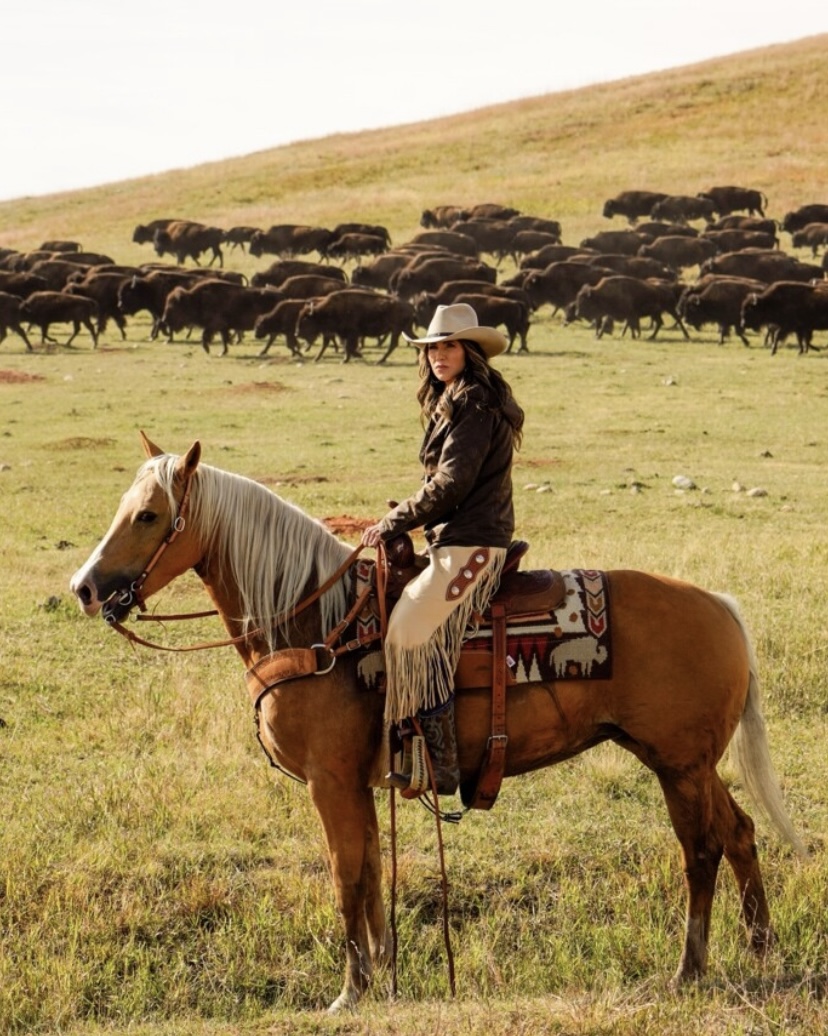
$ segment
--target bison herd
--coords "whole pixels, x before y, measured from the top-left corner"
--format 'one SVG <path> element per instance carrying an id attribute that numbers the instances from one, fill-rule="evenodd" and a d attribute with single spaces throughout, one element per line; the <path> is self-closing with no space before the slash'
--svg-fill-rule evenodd
<path id="1" fill-rule="evenodd" d="M 183 219 L 160 219 L 135 227 L 133 242 L 152 246 L 158 260 L 137 266 L 117 264 L 109 255 L 83 251 L 75 241 L 46 241 L 34 252 L 0 249 L 0 341 L 13 331 L 31 351 L 32 328 L 49 344 L 51 325 L 71 325 L 70 344 L 83 327 L 96 345 L 111 321 L 125 340 L 128 319 L 146 312 L 154 339 L 199 333 L 206 352 L 217 338 L 223 352 L 248 334 L 260 341 L 262 355 L 280 338 L 297 358 L 318 343 L 317 360 L 331 347 L 346 361 L 363 355 L 367 344 L 379 346 L 378 362 L 384 362 L 403 336 L 427 326 L 437 305 L 462 300 L 474 306 L 481 323 L 504 328 L 511 347 L 525 352 L 532 318 L 547 307 L 566 324 L 584 320 L 599 338 L 616 330 L 639 338 L 645 321 L 654 339 L 668 317 L 687 340 L 690 328 L 717 327 L 720 343 L 733 333 L 747 346 L 747 332 L 761 332 L 772 353 L 791 335 L 802 353 L 813 347 L 813 333 L 828 329 L 828 204 L 806 204 L 777 220 L 767 215 L 768 201 L 761 191 L 738 187 L 712 187 L 693 196 L 626 190 L 604 202 L 603 217 L 627 221 L 623 227 L 599 230 L 575 244 L 565 244 L 560 221 L 494 204 L 467 206 L 444 205 L 422 211 L 418 233 L 396 246 L 384 226 L 351 222 L 328 228 L 293 224 L 223 229 Z M 251 277 L 223 268 L 226 252 L 244 250 L 263 264 Z M 785 252 L 781 234 L 789 234 L 791 247 L 807 253 L 804 259 Z"/>

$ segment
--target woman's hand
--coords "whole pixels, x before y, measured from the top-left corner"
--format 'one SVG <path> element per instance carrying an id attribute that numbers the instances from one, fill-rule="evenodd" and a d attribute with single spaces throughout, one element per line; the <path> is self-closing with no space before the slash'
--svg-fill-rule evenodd
<path id="1" fill-rule="evenodd" d="M 379 523 L 364 528 L 361 541 L 363 546 L 376 547 L 381 540 L 380 527 Z"/>

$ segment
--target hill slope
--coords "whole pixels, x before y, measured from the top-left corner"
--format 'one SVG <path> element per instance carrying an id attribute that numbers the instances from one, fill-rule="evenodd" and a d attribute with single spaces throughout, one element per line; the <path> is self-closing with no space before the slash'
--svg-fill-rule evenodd
<path id="1" fill-rule="evenodd" d="M 770 200 L 770 215 L 778 216 L 804 202 L 828 199 L 826 175 L 828 88 L 824 63 L 828 34 L 640 77 L 488 107 L 460 115 L 376 131 L 326 137 L 222 161 L 86 190 L 0 204 L 0 245 L 27 249 L 50 237 L 76 237 L 88 246 L 116 251 L 119 261 L 146 258 L 146 252 L 128 255 L 133 225 L 158 216 L 180 216 L 223 226 L 302 222 L 330 225 L 351 218 L 385 223 L 393 234 L 411 233 L 424 206 L 495 200 L 531 213 L 561 219 L 569 242 L 602 225 L 602 201 L 622 189 L 637 187 L 690 194 L 714 184 L 736 184 L 760 188 Z"/>

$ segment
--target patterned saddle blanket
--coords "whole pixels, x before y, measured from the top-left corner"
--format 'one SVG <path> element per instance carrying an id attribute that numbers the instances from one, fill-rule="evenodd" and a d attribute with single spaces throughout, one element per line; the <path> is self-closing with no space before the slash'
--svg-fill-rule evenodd
<path id="1" fill-rule="evenodd" d="M 577 569 L 559 572 L 566 589 L 561 602 L 552 610 L 510 615 L 507 627 L 507 685 L 564 680 L 609 679 L 612 675 L 611 631 L 607 581 L 604 573 L 596 570 Z M 491 623 L 484 618 L 465 640 L 455 676 L 455 689 L 491 688 L 493 651 Z M 383 671 L 382 650 L 370 649 L 359 659 L 358 668 L 360 680 L 366 689 L 376 690 Z M 377 618 L 367 612 L 358 621 L 359 632 L 365 636 Z"/>

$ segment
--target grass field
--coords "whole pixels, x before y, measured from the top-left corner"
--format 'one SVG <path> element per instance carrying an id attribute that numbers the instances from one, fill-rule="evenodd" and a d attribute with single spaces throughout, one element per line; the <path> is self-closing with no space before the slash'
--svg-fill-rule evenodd
<path id="1" fill-rule="evenodd" d="M 141 460 L 138 429 L 174 453 L 200 439 L 206 462 L 257 478 L 313 515 L 370 517 L 416 484 L 418 432 L 413 354 L 402 346 L 387 364 L 291 361 L 283 348 L 262 359 L 253 340 L 209 358 L 195 342 L 151 342 L 146 324 L 135 320 L 124 343 L 110 332 L 97 350 L 81 335 L 76 348 L 26 351 L 13 336 L 0 345 L 0 659 L 0 1033 L 226 1036 L 238 1033 L 709 1034 L 813 1033 L 825 1030 L 828 795 L 823 776 L 828 718 L 828 581 L 824 475 L 828 461 L 828 354 L 717 344 L 713 330 L 684 339 L 669 329 L 654 341 L 594 337 L 583 325 L 564 328 L 547 311 L 532 326 L 529 355 L 507 355 L 498 363 L 527 411 L 525 443 L 515 470 L 518 534 L 531 542 L 530 566 L 638 567 L 684 578 L 738 597 L 757 645 L 771 745 L 792 817 L 813 855 L 800 864 L 757 815 L 760 855 L 779 943 L 763 967 L 744 948 L 735 886 L 724 868 L 714 909 L 709 979 L 680 996 L 669 992 L 683 927 L 683 883 L 678 853 L 657 782 L 613 746 L 506 784 L 493 814 L 471 814 L 445 833 L 458 998 L 448 997 L 433 823 L 416 804 L 401 809 L 399 837 L 399 1002 L 391 1005 L 381 979 L 357 1015 L 330 1019 L 320 1013 L 338 991 L 343 954 L 319 825 L 304 789 L 270 769 L 256 742 L 240 667 L 231 649 L 189 656 L 138 651 L 77 610 L 67 580 L 98 542 Z M 714 182 L 759 185 L 773 202 L 773 214 L 825 196 L 824 37 L 729 60 L 397 130 L 322 141 L 100 190 L 0 205 L 0 244 L 32 248 L 45 237 L 77 237 L 130 263 L 150 258 L 129 240 L 134 223 L 171 212 L 225 225 L 364 218 L 386 223 L 399 238 L 413 233 L 422 206 L 472 196 L 563 219 L 566 241 L 600 228 L 601 201 L 629 185 L 694 191 Z M 195 576 L 161 594 L 161 611 L 205 606 Z M 209 619 L 164 633 L 173 644 L 219 636 Z M 383 795 L 379 810 L 387 847 L 388 809 Z M 227 264 L 252 269 L 253 260 L 235 255 Z M 695 489 L 676 489 L 678 475 L 692 479 Z"/>

